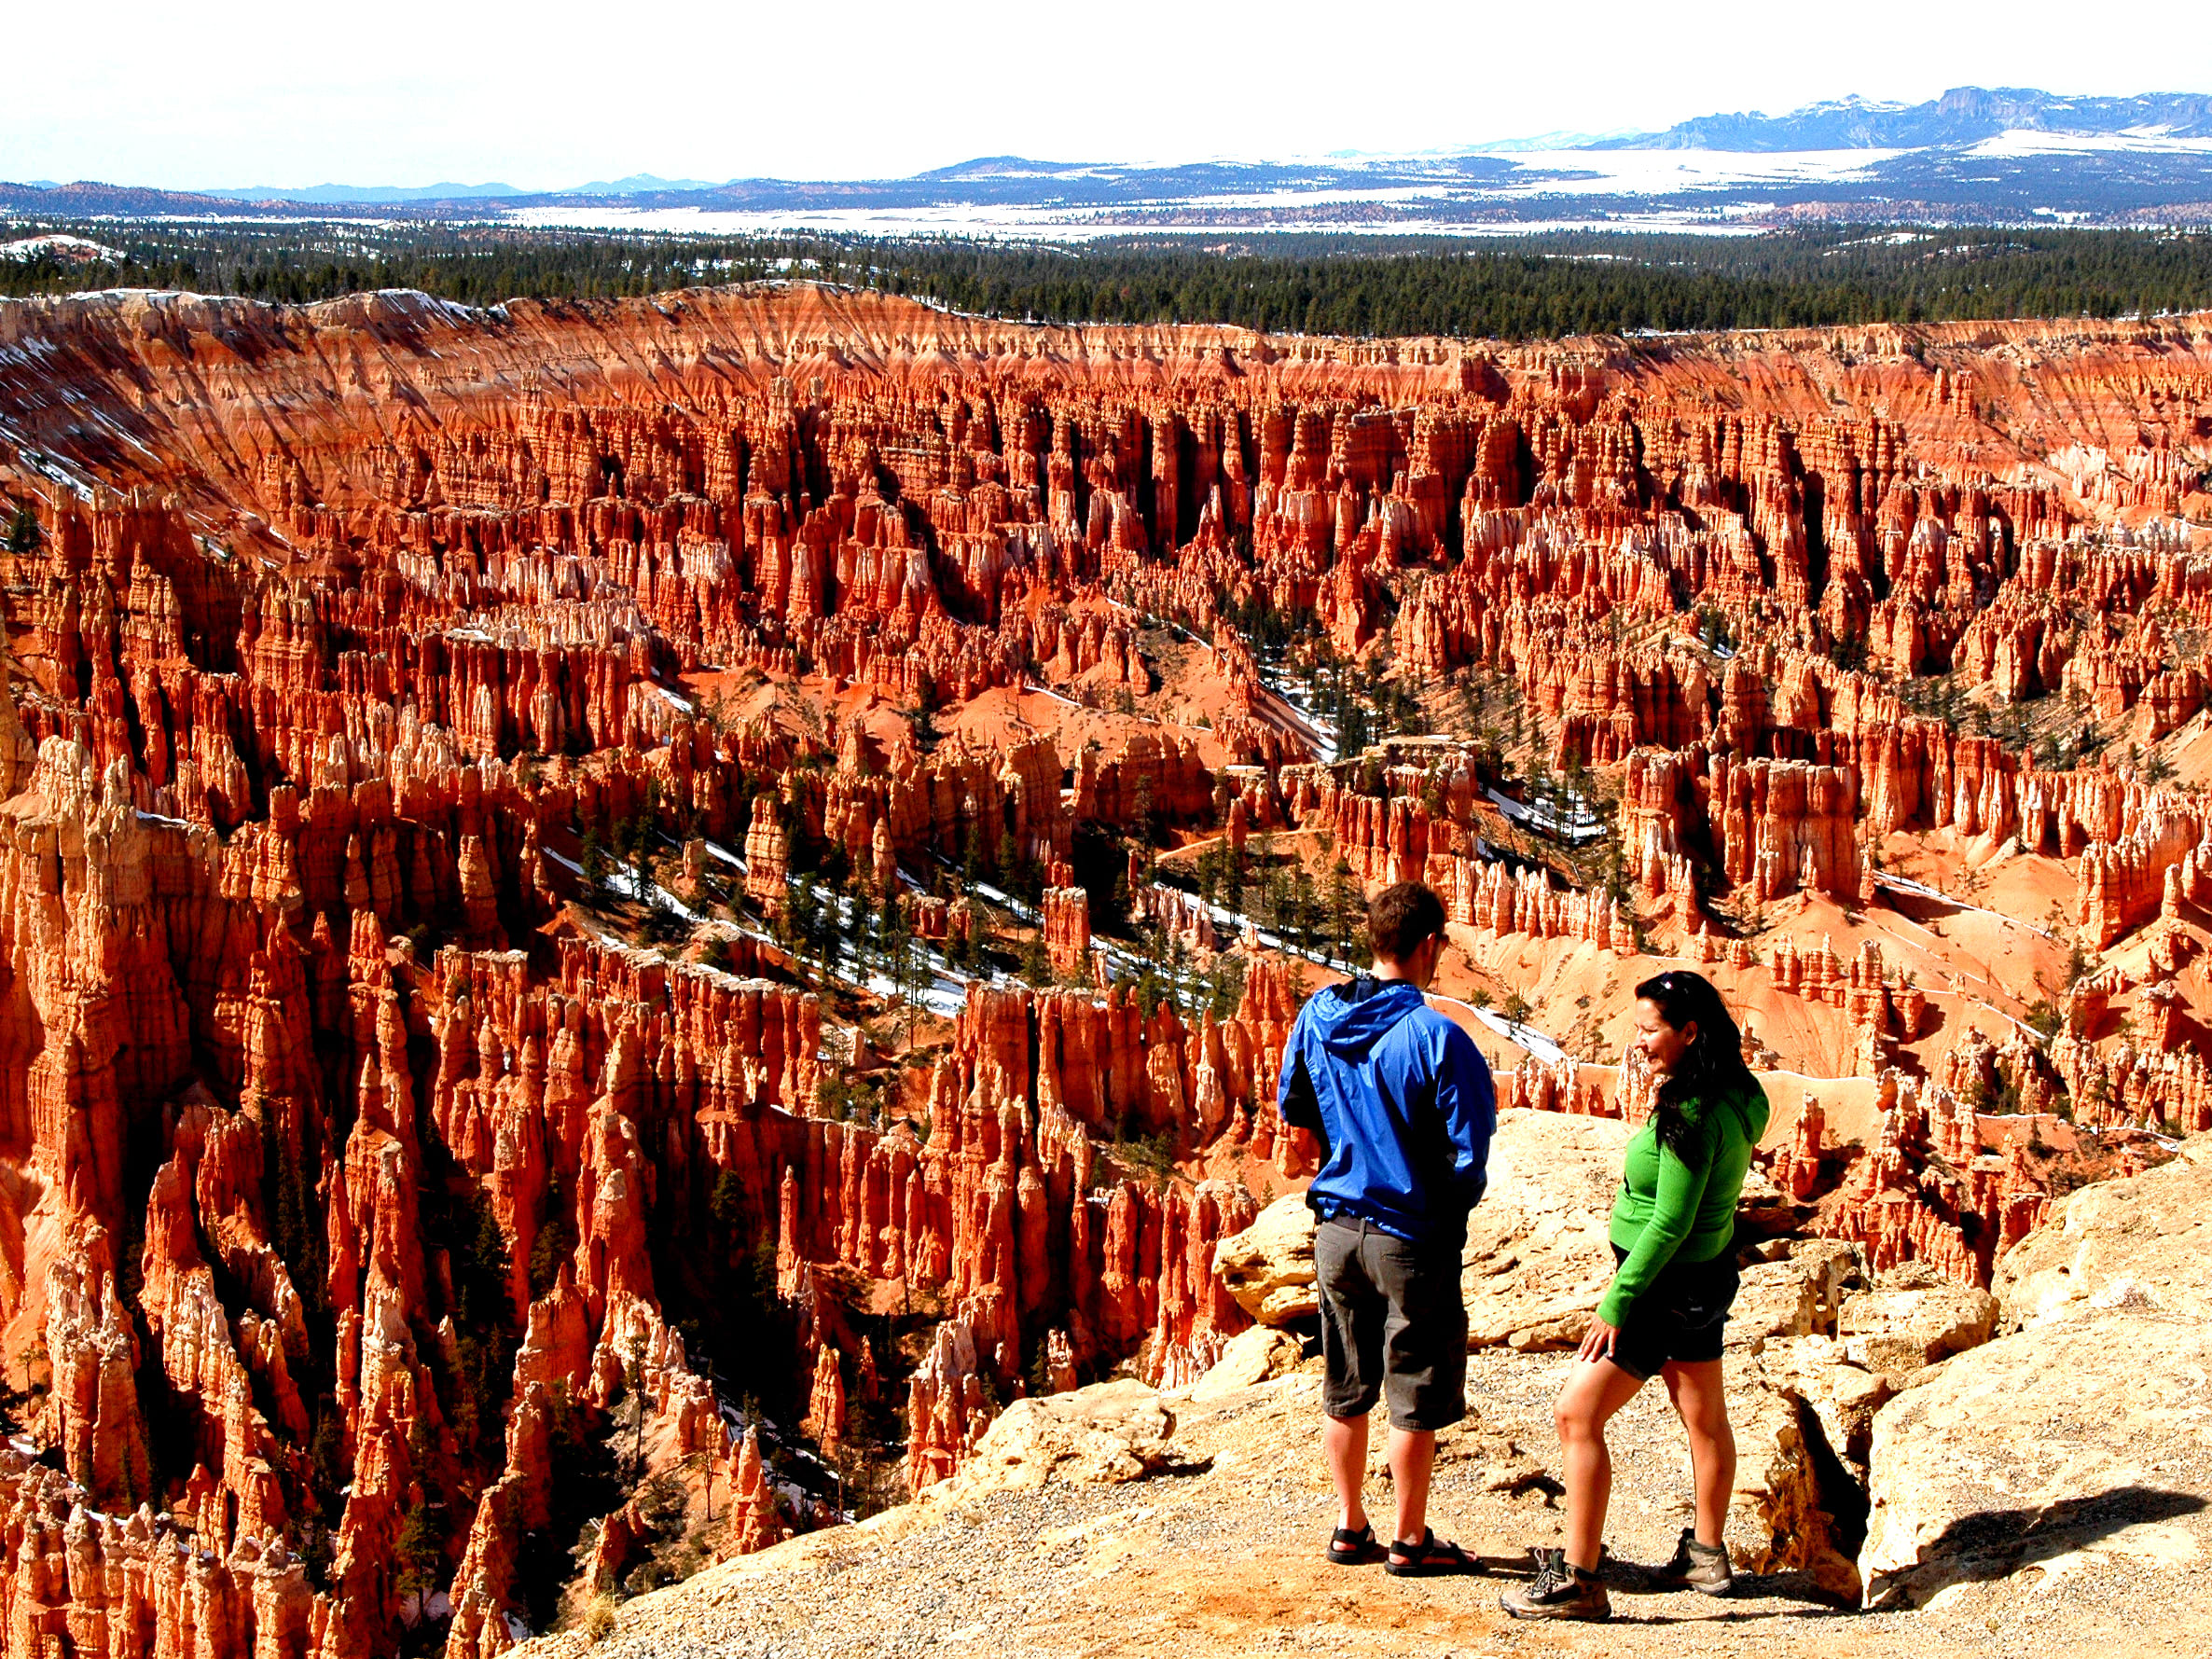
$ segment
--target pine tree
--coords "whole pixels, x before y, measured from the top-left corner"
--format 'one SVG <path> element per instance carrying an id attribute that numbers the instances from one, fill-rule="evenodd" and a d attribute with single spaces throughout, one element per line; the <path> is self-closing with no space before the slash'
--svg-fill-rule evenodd
<path id="1" fill-rule="evenodd" d="M 419 1491 L 404 1512 L 402 1528 L 394 1550 L 400 1569 L 394 1585 L 401 1597 L 426 1598 L 437 1588 L 444 1562 L 443 1543 L 426 1496 Z"/>
<path id="2" fill-rule="evenodd" d="M 1293 895 L 1295 940 L 1297 948 L 1302 952 L 1310 954 L 1315 945 L 1314 921 L 1319 901 L 1315 883 L 1310 872 L 1301 867 L 1295 876 Z"/>
<path id="3" fill-rule="evenodd" d="M 549 1182 L 539 1226 L 532 1242 L 529 1269 L 532 1298 L 541 1298 L 554 1289 L 561 1264 L 572 1258 L 578 1242 L 577 1230 L 558 1175 Z"/>
<path id="4" fill-rule="evenodd" d="M 1133 828 L 1148 844 L 1158 845 L 1160 827 L 1152 781 L 1148 772 L 1138 777 L 1135 786 L 1132 804 Z"/>
<path id="5" fill-rule="evenodd" d="M 645 1415 L 645 1397 L 643 1366 L 644 1346 L 642 1333 L 633 1332 L 624 1354 L 623 1385 L 630 1399 L 633 1437 L 629 1478 L 634 1483 L 642 1478 L 644 1466 L 643 1453 L 643 1431 Z"/>
<path id="6" fill-rule="evenodd" d="M 906 919 L 903 905 L 889 905 L 884 935 L 884 947 L 891 978 L 901 1008 L 901 1027 L 909 1043 L 913 1036 L 916 1005 L 919 990 L 919 966 L 927 959 Z"/>
<path id="7" fill-rule="evenodd" d="M 1336 961 L 1355 961 L 1354 941 L 1362 927 L 1364 907 L 1360 886 L 1348 864 L 1340 856 L 1332 867 L 1328 895 L 1333 956 Z M 1359 955 L 1365 955 L 1363 946 Z"/>
<path id="8" fill-rule="evenodd" d="M 35 1414 L 26 1408 L 33 1405 L 36 1391 L 30 1388 L 18 1388 L 9 1383 L 4 1375 L 0 1375 L 0 1430 L 10 1434 L 19 1434 L 26 1431 L 29 1421 Z"/>
<path id="9" fill-rule="evenodd" d="M 604 886 L 610 868 L 610 860 L 597 830 L 595 826 L 586 830 L 582 840 L 580 863 L 585 888 L 582 897 L 585 904 L 595 908 L 604 903 Z"/>

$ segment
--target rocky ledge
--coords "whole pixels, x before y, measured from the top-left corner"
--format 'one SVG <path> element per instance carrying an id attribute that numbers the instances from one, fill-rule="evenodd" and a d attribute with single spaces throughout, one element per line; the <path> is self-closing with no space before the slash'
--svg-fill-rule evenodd
<path id="1" fill-rule="evenodd" d="M 1332 1504 L 1318 1449 L 1320 1361 L 1298 1337 L 1296 1199 L 1220 1246 L 1240 1300 L 1279 1319 L 1237 1339 L 1207 1378 L 1163 1393 L 1123 1380 L 1034 1403 L 1001 1417 L 957 1477 L 878 1517 L 737 1560 L 526 1647 L 530 1654 L 862 1654 L 968 1647 L 1010 1653 L 1484 1652 L 1535 1642 L 1547 1652 L 1694 1653 L 2036 1654 L 2094 1640 L 2109 1652 L 2202 1652 L 2212 1632 L 2196 1583 L 2212 1538 L 2212 1269 L 2202 1234 L 2212 1222 L 2212 1136 L 2146 1176 L 2081 1189 L 2006 1258 L 1993 1296 L 1913 1270 L 1869 1276 L 1853 1245 L 1777 1234 L 1754 1248 L 1727 1360 L 1740 1452 L 1732 1532 L 1740 1590 L 1725 1602 L 1656 1590 L 1643 1569 L 1668 1553 L 1688 1497 L 1683 1445 L 1658 1389 L 1646 1390 L 1617 1420 L 1612 1627 L 1525 1632 L 1496 1611 L 1497 1588 L 1561 1531 L 1549 1402 L 1570 1358 L 1548 1334 L 1591 1287 L 1564 1203 L 1619 1126 L 1555 1114 L 1507 1113 L 1500 1149 L 1521 1186 L 1470 1239 L 1466 1281 L 1473 1328 L 1469 1418 L 1441 1440 L 1434 1520 L 1484 1556 L 1483 1578 L 1411 1583 L 1330 1569 L 1320 1557 Z M 1387 1503 L 1387 1475 L 1376 1459 L 1371 1498 Z"/>

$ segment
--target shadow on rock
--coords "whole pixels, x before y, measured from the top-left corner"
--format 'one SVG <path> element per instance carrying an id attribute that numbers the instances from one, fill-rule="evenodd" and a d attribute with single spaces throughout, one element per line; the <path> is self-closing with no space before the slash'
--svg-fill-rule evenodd
<path id="1" fill-rule="evenodd" d="M 2030 1566 L 2090 1547 L 2134 1526 L 2170 1520 L 2206 1510 L 2206 1499 L 2195 1494 L 2137 1485 L 2031 1508 L 1981 1510 L 1957 1517 L 1921 1550 L 1919 1569 L 1912 1575 L 1909 1597 L 1886 1598 L 1882 1605 L 1921 1605 L 1941 1590 L 1958 1583 L 1994 1581 Z"/>

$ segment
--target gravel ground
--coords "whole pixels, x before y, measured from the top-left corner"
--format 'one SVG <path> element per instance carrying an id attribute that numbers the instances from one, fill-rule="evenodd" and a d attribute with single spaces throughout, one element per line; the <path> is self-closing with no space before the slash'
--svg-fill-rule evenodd
<path id="1" fill-rule="evenodd" d="M 1826 1603 L 1794 1577 L 1744 1577 L 1727 1599 L 1652 1589 L 1638 1566 L 1665 1559 L 1688 1514 L 1688 1456 L 1661 1389 L 1650 1387 L 1615 1420 L 1610 1625 L 1517 1624 L 1497 1609 L 1499 1589 L 1528 1570 L 1528 1546 L 1558 1541 L 1562 1518 L 1543 1471 L 1555 1466 L 1549 1406 L 1567 1358 L 1482 1353 L 1471 1364 L 1472 1418 L 1440 1442 L 1431 1521 L 1485 1559 L 1482 1577 L 1401 1582 L 1375 1568 L 1337 1569 L 1320 1558 L 1334 1508 L 1318 1448 L 1318 1365 L 1209 1406 L 1180 1406 L 1179 1441 L 1213 1458 L 1207 1472 L 1113 1486 L 994 1492 L 917 1518 L 911 1510 L 723 1566 L 620 1609 L 615 1630 L 594 1646 L 572 1632 L 527 1647 L 531 1658 L 715 1655 L 731 1659 L 849 1659 L 938 1652 L 1085 1659 L 1107 1655 L 1242 1655 L 1762 1654 L 1888 1659 L 1929 1654 L 2027 1659 L 2093 1643 L 2098 1655 L 2212 1653 L 2212 1621 L 2190 1605 L 2198 1573 L 2186 1558 L 2158 1568 L 2089 1551 L 1989 1583 L 1961 1586 L 1924 1611 L 1869 1614 Z M 2212 1522 L 2187 1517 L 2185 1555 L 2205 1559 Z M 1375 1478 L 1369 1502 L 1387 1515 L 1388 1480 Z"/>

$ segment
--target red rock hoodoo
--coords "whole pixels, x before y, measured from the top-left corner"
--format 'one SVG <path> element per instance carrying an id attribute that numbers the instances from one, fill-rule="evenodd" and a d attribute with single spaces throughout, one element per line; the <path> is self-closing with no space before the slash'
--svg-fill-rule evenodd
<path id="1" fill-rule="evenodd" d="M 1445 895 L 1455 946 L 1441 984 L 1529 1109 L 1633 1113 L 1628 988 L 1659 961 L 1702 963 L 1743 1011 L 1752 1058 L 1792 1073 L 1767 1173 L 1825 1234 L 1978 1284 L 2066 1186 L 2162 1156 L 2156 1133 L 2210 1127 L 2212 553 L 2181 512 L 2212 456 L 2212 319 L 1901 327 L 1532 346 L 1280 339 L 1224 328 L 1041 329 L 947 315 L 892 297 L 797 286 L 473 311 L 397 293 L 291 310 L 170 294 L 0 303 L 0 512 L 8 682 L 0 714 L 0 1354 L 34 1456 L 0 1448 L 14 1647 L 369 1659 L 435 1631 L 483 1659 L 702 1538 L 726 1555 L 840 1521 L 953 1472 L 1005 1402 L 1129 1368 L 1163 1388 L 1202 1376 L 1247 1320 L 1210 1264 L 1315 1150 L 1271 1113 L 1280 1046 L 1302 996 L 1356 956 L 1362 892 L 1418 877 Z"/>

